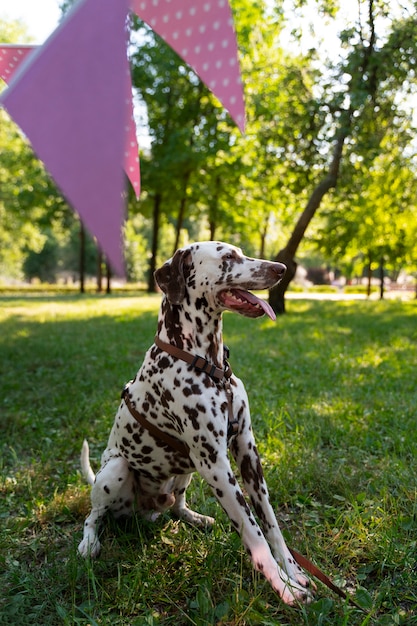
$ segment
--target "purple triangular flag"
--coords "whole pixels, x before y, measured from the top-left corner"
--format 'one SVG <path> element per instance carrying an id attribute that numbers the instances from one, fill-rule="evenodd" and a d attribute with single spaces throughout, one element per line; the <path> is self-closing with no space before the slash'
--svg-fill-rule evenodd
<path id="1" fill-rule="evenodd" d="M 124 159 L 125 133 L 120 131 L 128 125 L 126 114 L 126 19 L 130 4 L 129 0 L 80 0 L 64 21 L 40 49 L 33 54 L 14 75 L 7 90 L 1 95 L 1 102 L 32 143 L 34 149 L 88 229 L 95 236 L 116 273 L 123 276 L 122 229 L 124 214 L 123 190 L 124 180 L 122 166 Z"/>
<path id="2" fill-rule="evenodd" d="M 130 69 L 127 57 L 126 58 L 126 70 L 128 79 L 126 84 L 127 92 L 125 104 L 128 118 L 128 122 L 125 132 L 125 146 L 124 165 L 125 171 L 131 183 L 137 198 L 139 198 L 140 192 L 140 179 L 139 152 L 136 134 L 136 126 L 134 118 Z M 0 76 L 6 83 L 10 82 L 14 74 L 29 54 L 38 48 L 38 46 L 0 43 Z"/>

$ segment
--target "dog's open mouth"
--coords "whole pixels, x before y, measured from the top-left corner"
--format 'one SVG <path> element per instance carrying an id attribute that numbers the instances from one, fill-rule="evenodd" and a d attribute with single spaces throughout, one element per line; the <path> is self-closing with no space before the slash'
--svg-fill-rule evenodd
<path id="1" fill-rule="evenodd" d="M 218 296 L 222 304 L 229 310 L 237 312 L 245 316 L 253 318 L 267 314 L 274 322 L 277 316 L 268 302 L 256 296 L 250 292 L 242 289 L 233 288 L 222 291 L 218 294 Z"/>

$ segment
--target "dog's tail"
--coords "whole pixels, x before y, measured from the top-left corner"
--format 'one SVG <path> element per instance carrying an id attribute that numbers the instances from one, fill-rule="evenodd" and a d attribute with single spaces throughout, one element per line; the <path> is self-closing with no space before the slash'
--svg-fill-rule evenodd
<path id="1" fill-rule="evenodd" d="M 81 463 L 81 467 L 82 473 L 88 484 L 93 485 L 95 480 L 95 475 L 91 467 L 89 459 L 89 446 L 87 440 L 84 440 L 83 442 L 80 459 Z"/>

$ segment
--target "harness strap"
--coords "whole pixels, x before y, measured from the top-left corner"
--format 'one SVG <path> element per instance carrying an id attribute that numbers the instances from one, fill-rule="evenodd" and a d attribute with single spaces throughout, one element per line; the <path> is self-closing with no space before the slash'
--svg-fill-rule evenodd
<path id="1" fill-rule="evenodd" d="M 188 363 L 194 367 L 197 371 L 204 372 L 214 379 L 219 382 L 224 378 L 230 378 L 232 371 L 227 361 L 225 361 L 225 369 L 219 368 L 203 357 L 198 355 L 193 355 L 171 344 L 165 342 L 160 339 L 158 335 L 154 339 L 154 343 L 162 350 L 175 357 Z"/>
<path id="2" fill-rule="evenodd" d="M 175 450 L 188 459 L 190 450 L 187 444 L 173 437 L 150 422 L 146 418 L 143 414 L 138 412 L 136 408 L 133 404 L 129 396 L 128 390 L 130 385 L 130 381 L 124 388 L 122 393 L 122 397 L 129 411 L 134 418 L 157 439 L 161 440 Z"/>
<path id="3" fill-rule="evenodd" d="M 225 369 L 221 370 L 213 365 L 203 357 L 195 357 L 176 347 L 165 343 L 155 336 L 155 344 L 161 349 L 175 357 L 185 361 L 197 369 L 206 373 L 214 379 L 219 381 L 225 377 L 225 388 L 227 397 L 229 418 L 227 435 L 228 439 L 238 431 L 238 420 L 233 420 L 233 396 L 229 379 L 232 372 L 227 360 L 225 360 Z M 157 439 L 162 441 L 188 459 L 190 450 L 188 445 L 165 432 L 147 420 L 145 416 L 137 411 L 129 396 L 130 381 L 125 386 L 121 395 L 129 411 L 134 418 Z M 337 586 L 315 565 L 308 559 L 293 549 L 289 548 L 292 555 L 299 565 L 306 571 L 314 576 L 343 599 L 347 599 L 351 604 L 362 611 L 367 612 L 364 608 L 359 606 L 353 599 L 351 595 L 347 594 Z M 225 346 L 227 357 L 229 352 Z"/>

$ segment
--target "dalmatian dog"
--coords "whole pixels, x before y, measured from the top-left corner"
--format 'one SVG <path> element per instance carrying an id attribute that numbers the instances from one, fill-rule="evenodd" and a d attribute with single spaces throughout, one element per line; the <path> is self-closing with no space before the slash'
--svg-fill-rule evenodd
<path id="1" fill-rule="evenodd" d="M 274 590 L 286 604 L 308 603 L 312 599 L 314 586 L 295 561 L 284 540 L 271 505 L 251 426 L 248 398 L 243 383 L 231 373 L 222 336 L 222 314 L 226 309 L 254 319 L 266 314 L 274 320 L 275 316 L 269 304 L 248 291 L 272 288 L 282 277 L 286 269 L 283 264 L 246 257 L 236 246 L 210 241 L 195 243 L 177 251 L 154 275 L 163 294 L 155 341 L 146 354 L 141 368 L 125 389 L 96 477 L 90 466 L 88 444 L 84 442 L 81 455 L 81 468 L 86 479 L 92 486 L 91 499 L 92 509 L 84 524 L 84 535 L 78 549 L 82 556 L 96 557 L 100 550 L 98 527 L 101 518 L 110 510 L 116 517 L 136 512 L 152 519 L 168 508 L 179 518 L 195 526 L 206 527 L 214 523 L 213 518 L 192 511 L 186 504 L 186 489 L 195 470 L 207 481 L 241 539 L 255 569 L 264 575 Z M 230 464 L 228 448 L 235 459 L 247 495 L 251 501 L 253 512 L 244 495 Z"/>

